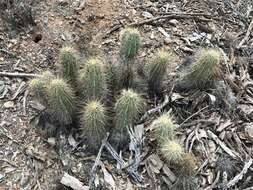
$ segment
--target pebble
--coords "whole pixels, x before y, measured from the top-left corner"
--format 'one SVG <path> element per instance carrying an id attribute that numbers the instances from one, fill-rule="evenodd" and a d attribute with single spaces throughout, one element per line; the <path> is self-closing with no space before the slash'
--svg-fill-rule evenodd
<path id="1" fill-rule="evenodd" d="M 13 101 L 8 101 L 4 103 L 3 106 L 3 107 L 8 109 L 9 108 L 14 108 L 14 106 L 15 106 Z"/>

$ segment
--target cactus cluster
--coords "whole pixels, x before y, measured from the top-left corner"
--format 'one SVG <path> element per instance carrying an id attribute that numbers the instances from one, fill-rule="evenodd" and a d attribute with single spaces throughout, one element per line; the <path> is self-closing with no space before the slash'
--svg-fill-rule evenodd
<path id="1" fill-rule="evenodd" d="M 180 169 L 178 170 L 179 172 L 180 177 L 190 179 L 194 174 L 195 170 L 197 166 L 197 162 L 196 159 L 193 154 L 187 153 L 185 153 L 183 147 L 177 141 L 175 135 L 175 130 L 176 128 L 172 121 L 172 119 L 169 113 L 164 113 L 156 119 L 151 123 L 151 128 L 154 129 L 154 133 L 158 143 L 158 145 L 160 148 L 160 152 L 165 160 L 171 164 L 173 164 L 177 165 Z M 182 185 L 178 182 L 177 182 L 179 186 Z M 186 180 L 185 183 L 188 183 L 188 180 Z"/>
<path id="2" fill-rule="evenodd" d="M 79 65 L 76 51 L 70 46 L 65 47 L 60 50 L 58 64 L 60 74 L 55 76 L 49 72 L 44 72 L 38 77 L 30 81 L 29 85 L 31 90 L 37 99 L 47 107 L 47 111 L 52 115 L 61 126 L 67 125 L 70 126 L 74 121 L 80 125 L 83 132 L 83 136 L 87 139 L 89 145 L 96 149 L 98 148 L 108 129 L 108 124 L 112 124 L 112 135 L 116 134 L 123 138 L 128 136 L 127 131 L 127 127 L 135 125 L 138 121 L 146 106 L 145 99 L 136 91 L 135 84 L 139 74 L 137 66 L 137 57 L 140 46 L 140 34 L 137 29 L 128 28 L 123 30 L 121 35 L 120 58 L 120 65 L 107 65 L 103 59 L 96 57 L 90 58 L 85 61 L 83 65 Z M 159 143 L 160 151 L 166 160 L 172 163 L 183 163 L 185 159 L 185 154 L 183 149 L 179 143 L 175 140 L 175 127 L 172 122 L 170 115 L 166 113 L 155 120 L 152 124 Z M 184 76 L 182 81 L 186 81 L 198 86 L 202 86 L 211 80 L 217 78 L 219 74 L 219 66 L 220 56 L 218 50 L 205 50 L 196 57 L 196 62 L 192 67 L 191 71 Z M 168 66 L 171 60 L 171 55 L 163 51 L 159 51 L 148 63 L 143 66 L 144 79 L 152 95 L 156 95 L 161 92 L 164 80 L 167 74 Z M 109 96 L 116 100 L 109 105 L 114 109 L 108 118 L 107 106 Z M 107 122 L 109 120 L 114 122 Z M 83 103 L 85 106 L 82 108 Z"/>

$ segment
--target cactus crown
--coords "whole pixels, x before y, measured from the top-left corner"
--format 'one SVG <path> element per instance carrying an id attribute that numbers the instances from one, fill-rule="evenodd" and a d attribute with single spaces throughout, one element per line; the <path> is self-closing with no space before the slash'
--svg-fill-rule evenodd
<path id="1" fill-rule="evenodd" d="M 55 113 L 56 119 L 64 124 L 69 124 L 72 122 L 72 118 L 74 110 L 74 104 L 75 102 L 74 93 L 72 89 L 63 79 L 57 78 L 51 81 L 48 86 L 47 89 L 48 100 L 50 109 Z"/>
<path id="2" fill-rule="evenodd" d="M 175 141 L 171 140 L 167 139 L 169 140 L 164 140 L 161 144 L 160 150 L 165 159 L 169 162 L 175 163 L 179 163 L 182 162 L 184 153 L 183 149 L 180 144 Z"/>
<path id="3" fill-rule="evenodd" d="M 71 47 L 68 46 L 61 49 L 60 52 L 59 58 L 60 66 L 62 73 L 63 77 L 72 84 L 76 84 L 77 74 L 77 58 L 75 50 Z"/>
<path id="4" fill-rule="evenodd" d="M 115 111 L 116 115 L 115 118 L 115 122 L 116 128 L 120 128 L 125 127 L 129 125 L 133 125 L 135 121 L 139 118 L 139 114 L 143 111 L 145 104 L 145 103 L 141 96 L 130 89 L 128 90 L 123 90 L 120 97 L 117 101 L 115 107 Z"/>
<path id="5" fill-rule="evenodd" d="M 95 101 L 91 101 L 84 107 L 84 111 L 81 119 L 83 127 L 83 133 L 87 139 L 89 144 L 95 146 L 95 148 L 99 148 L 100 145 L 103 138 L 105 137 L 106 133 L 105 124 L 106 126 L 106 119 L 105 109 L 103 105 L 99 101 L 93 100 Z"/>
<path id="6" fill-rule="evenodd" d="M 170 60 L 171 55 L 168 53 L 163 51 L 159 51 L 152 60 L 150 64 L 149 73 L 150 80 L 155 79 L 159 79 L 159 83 L 161 81 L 166 73 L 169 60 Z M 156 78 L 159 77 L 161 78 Z"/>
<path id="7" fill-rule="evenodd" d="M 32 92 L 39 101 L 43 101 L 41 102 L 44 103 L 46 102 L 46 87 L 48 84 L 54 77 L 52 73 L 48 71 L 44 71 L 40 76 L 36 78 L 31 80 L 29 83 L 29 87 Z"/>
<path id="8" fill-rule="evenodd" d="M 161 142 L 165 139 L 173 139 L 174 135 L 175 126 L 173 124 L 170 117 L 169 113 L 165 113 L 159 117 L 152 122 L 152 129 L 153 127 L 155 131 L 155 135 L 158 141 Z"/>
<path id="9" fill-rule="evenodd" d="M 126 59 L 133 59 L 137 54 L 139 49 L 140 43 L 140 35 L 137 29 L 129 28 L 127 28 L 122 31 L 121 42 L 121 55 Z"/>
<path id="10" fill-rule="evenodd" d="M 44 97 L 45 87 L 44 82 L 41 80 L 37 78 L 33 79 L 29 82 L 29 88 L 37 99 L 39 99 L 39 100 Z"/>
<path id="11" fill-rule="evenodd" d="M 105 94 L 107 89 L 106 78 L 105 70 L 103 62 L 97 58 L 92 59 L 88 60 L 84 68 L 81 72 L 80 77 L 80 81 L 82 85 L 83 83 L 84 95 L 87 99 L 93 100 L 98 99 L 102 99 Z"/>
<path id="12" fill-rule="evenodd" d="M 215 49 L 204 49 L 206 50 L 202 50 L 196 57 L 196 62 L 193 64 L 191 72 L 187 74 L 185 80 L 187 80 L 192 83 L 200 87 L 203 86 L 207 85 L 206 84 L 211 82 L 218 78 L 220 73 L 219 66 L 220 58 L 221 56 L 219 51 Z"/>

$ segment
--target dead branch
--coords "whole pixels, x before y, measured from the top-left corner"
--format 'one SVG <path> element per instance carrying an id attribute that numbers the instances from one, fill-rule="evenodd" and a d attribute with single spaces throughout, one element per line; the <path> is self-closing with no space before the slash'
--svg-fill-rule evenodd
<path id="1" fill-rule="evenodd" d="M 0 76 L 7 77 L 11 77 L 26 78 L 32 78 L 40 76 L 37 74 L 26 73 L 22 73 L 14 72 L 15 73 L 7 72 L 0 72 Z"/>
<path id="2" fill-rule="evenodd" d="M 94 181 L 95 180 L 96 170 L 100 163 L 100 161 L 101 155 L 106 143 L 107 143 L 108 137 L 109 137 L 109 133 L 107 133 L 105 138 L 102 141 L 102 143 L 98 153 L 94 164 L 91 171 L 91 177 L 89 181 L 89 187 L 91 188 Z"/>
<path id="3" fill-rule="evenodd" d="M 198 16 L 194 15 L 190 15 L 179 13 L 181 14 L 173 15 L 165 15 L 152 18 L 148 19 L 138 22 L 131 23 L 127 26 L 141 26 L 146 24 L 150 24 L 154 22 L 155 21 L 161 20 L 164 19 L 168 19 L 166 20 L 171 19 L 193 19 L 197 21 L 208 22 L 212 20 L 210 19 L 201 18 Z"/>
<path id="4" fill-rule="evenodd" d="M 141 118 L 140 121 L 141 122 L 148 118 L 149 115 L 150 117 L 150 115 L 162 110 L 169 102 L 169 97 L 166 95 L 165 94 L 164 102 L 156 107 L 147 111 Z"/>
<path id="5" fill-rule="evenodd" d="M 60 182 L 62 184 L 68 187 L 70 187 L 74 190 L 89 190 L 89 187 L 88 186 L 84 186 L 82 182 L 81 182 L 76 178 L 68 174 L 69 173 L 64 173 L 64 174 Z"/>
<path id="6" fill-rule="evenodd" d="M 253 18 L 249 26 L 245 36 L 242 40 L 237 47 L 239 50 L 245 42 L 247 42 L 250 36 L 251 32 L 253 28 Z"/>
<path id="7" fill-rule="evenodd" d="M 182 122 L 179 126 L 181 126 L 193 117 L 197 115 L 204 110 L 210 106 L 205 106 L 205 107 L 199 110 L 190 116 Z"/>
<path id="8" fill-rule="evenodd" d="M 212 138 L 225 152 L 235 159 L 239 157 L 240 159 L 240 156 L 234 151 L 228 148 L 225 144 L 225 143 L 222 142 L 214 133 L 209 130 L 207 132 L 208 136 Z"/>
<path id="9" fill-rule="evenodd" d="M 121 158 L 120 157 L 118 154 L 110 144 L 111 143 L 107 142 L 105 143 L 105 147 L 107 150 L 117 162 L 121 169 L 126 167 L 127 165 L 127 163 Z M 136 170 L 132 170 L 134 169 L 130 167 L 126 169 L 128 170 L 127 171 L 132 178 L 137 182 L 141 182 L 142 180 L 139 174 Z"/>

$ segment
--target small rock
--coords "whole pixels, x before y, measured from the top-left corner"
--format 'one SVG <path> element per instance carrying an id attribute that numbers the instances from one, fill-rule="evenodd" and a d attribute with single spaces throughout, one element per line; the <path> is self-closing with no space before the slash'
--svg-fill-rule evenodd
<path id="1" fill-rule="evenodd" d="M 4 179 L 4 175 L 0 174 L 0 181 L 1 183 Z"/>
<path id="2" fill-rule="evenodd" d="M 179 22 L 179 21 L 175 19 L 171 19 L 170 21 L 169 19 L 169 24 L 174 25 L 172 26 L 177 26 Z"/>
<path id="3" fill-rule="evenodd" d="M 253 140 L 253 129 L 252 125 L 248 125 L 245 127 L 245 131 L 248 137 L 252 140 Z"/>
<path id="4" fill-rule="evenodd" d="M 158 31 L 162 33 L 166 38 L 170 38 L 170 35 L 166 32 L 164 28 L 160 27 L 158 27 Z"/>
<path id="5" fill-rule="evenodd" d="M 147 12 L 143 12 L 142 15 L 143 16 L 147 18 L 152 18 L 153 16 L 151 13 Z"/>
<path id="6" fill-rule="evenodd" d="M 14 108 L 14 106 L 15 106 L 13 101 L 8 101 L 4 103 L 3 106 L 3 107 L 8 109 L 9 108 Z"/>
<path id="7" fill-rule="evenodd" d="M 52 138 L 48 138 L 47 141 L 51 146 L 55 146 L 56 142 L 55 138 L 51 137 Z"/>

